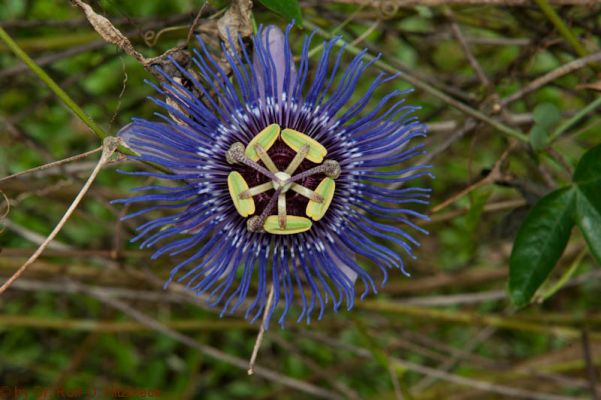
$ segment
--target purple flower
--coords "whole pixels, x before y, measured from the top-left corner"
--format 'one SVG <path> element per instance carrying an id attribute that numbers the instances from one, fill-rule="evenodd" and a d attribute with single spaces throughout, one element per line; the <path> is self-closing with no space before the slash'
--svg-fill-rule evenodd
<path id="1" fill-rule="evenodd" d="M 178 185 L 138 188 L 151 193 L 116 201 L 122 203 L 140 203 L 146 207 L 125 217 L 132 218 L 160 209 L 163 215 L 138 226 L 139 234 L 132 241 L 141 241 L 140 248 L 157 247 L 152 259 L 166 254 L 185 258 L 173 268 L 167 284 L 175 279 L 208 298 L 209 305 L 222 307 L 222 313 L 232 313 L 242 306 L 253 321 L 265 312 L 269 290 L 273 284 L 273 300 L 267 311 L 266 324 L 278 308 L 280 325 L 293 307 L 299 320 L 309 321 L 316 310 L 320 319 L 328 302 L 337 310 L 344 302 L 349 310 L 353 306 L 356 284 L 362 287 L 361 298 L 378 291 L 371 272 L 379 267 L 383 285 L 390 269 L 405 272 L 401 253 L 413 258 L 412 247 L 420 245 L 406 229 L 426 233 L 409 218 L 428 219 L 425 215 L 404 207 L 413 204 L 427 204 L 430 189 L 405 186 L 410 180 L 429 175 L 428 166 L 410 164 L 411 158 L 424 153 L 423 144 L 414 144 L 413 138 L 425 136 L 426 128 L 412 113 L 418 108 L 404 103 L 403 92 L 395 89 L 380 97 L 373 109 L 365 110 L 375 91 L 396 77 L 378 74 L 362 97 L 353 97 L 357 84 L 374 61 L 365 62 L 365 50 L 342 69 L 343 48 L 334 50 L 338 37 L 324 43 L 322 56 L 311 75 L 308 54 L 312 35 L 305 37 L 299 63 L 295 65 L 289 42 L 290 25 L 285 33 L 271 25 L 252 37 L 253 55 L 251 59 L 239 38 L 240 52 L 235 52 L 233 40 L 221 49 L 231 69 L 231 78 L 211 57 L 202 41 L 194 58 L 195 74 L 172 62 L 183 78 L 173 78 L 162 72 L 166 82 L 155 88 L 165 100 L 151 99 L 170 115 L 157 114 L 161 122 L 136 119 L 119 132 L 125 143 L 139 155 L 135 159 L 159 164 L 173 173 L 134 172 L 171 181 Z"/>

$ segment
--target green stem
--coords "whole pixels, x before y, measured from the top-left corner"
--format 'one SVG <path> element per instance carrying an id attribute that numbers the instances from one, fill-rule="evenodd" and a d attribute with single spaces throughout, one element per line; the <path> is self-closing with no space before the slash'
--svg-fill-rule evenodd
<path id="1" fill-rule="evenodd" d="M 588 114 L 593 111 L 601 105 L 601 96 L 596 99 L 583 108 L 564 123 L 557 128 L 550 136 L 550 142 L 552 142 L 577 123 L 584 117 Z"/>
<path id="2" fill-rule="evenodd" d="M 581 251 L 571 265 L 561 276 L 553 285 L 543 292 L 539 294 L 538 298 L 535 301 L 538 303 L 542 303 L 551 297 L 565 286 L 566 283 L 570 280 L 577 270 L 581 264 L 582 260 L 587 253 L 585 248 L 585 250 Z"/>
<path id="3" fill-rule="evenodd" d="M 381 60 L 376 60 L 374 65 L 389 73 L 396 74 L 414 86 L 425 91 L 453 107 L 475 118 L 488 124 L 506 135 L 524 142 L 529 142 L 528 136 L 519 131 L 512 128 L 465 104 L 455 99 L 418 78 L 408 74 L 395 68 Z M 316 30 L 319 35 L 328 39 L 332 39 L 333 35 L 320 29 L 318 26 L 306 20 L 305 24 L 308 28 Z M 363 51 L 352 44 L 346 43 L 346 49 L 351 53 L 356 55 Z M 371 61 L 376 57 L 366 53 L 365 58 Z M 341 39 L 339 45 L 345 44 Z"/>
<path id="4" fill-rule="evenodd" d="M 34 74 L 38 76 L 60 100 L 62 100 L 68 108 L 80 118 L 100 139 L 104 139 L 109 135 L 92 120 L 73 100 L 42 68 L 37 65 L 33 59 L 19 47 L 19 46 L 1 26 L 0 28 L 0 39 L 12 50 L 14 54 L 30 68 Z"/>
<path id="5" fill-rule="evenodd" d="M 556 12 L 547 0 L 535 0 L 537 4 L 542 11 L 549 20 L 556 28 L 564 38 L 574 49 L 579 56 L 583 57 L 587 55 L 587 51 L 580 43 L 577 37 L 565 23 L 562 19 Z"/>

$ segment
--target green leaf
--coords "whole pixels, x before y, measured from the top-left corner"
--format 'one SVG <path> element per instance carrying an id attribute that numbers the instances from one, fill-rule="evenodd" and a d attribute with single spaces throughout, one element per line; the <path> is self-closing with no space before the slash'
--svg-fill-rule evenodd
<path id="1" fill-rule="evenodd" d="M 520 228 L 515 241 L 509 263 L 509 294 L 513 302 L 519 306 L 526 305 L 540 286 L 546 279 L 563 252 L 570 236 L 571 230 L 574 224 L 574 205 L 576 192 L 571 188 L 564 188 L 556 191 L 544 197 L 534 206 L 525 219 Z"/>
<path id="2" fill-rule="evenodd" d="M 577 184 L 583 184 L 594 183 L 601 184 L 601 144 L 600 144 L 587 151 L 582 157 L 578 163 L 572 180 Z"/>
<path id="3" fill-rule="evenodd" d="M 579 228 L 581 230 L 591 252 L 599 264 L 601 264 L 601 185 L 586 185 L 578 187 L 578 193 L 576 202 L 577 208 L 577 214 L 576 221 Z"/>
<path id="4" fill-rule="evenodd" d="M 546 102 L 541 104 L 537 105 L 533 111 L 533 118 L 536 125 L 543 127 L 546 131 L 550 131 L 555 128 L 561 118 L 561 115 L 559 110 L 556 106 L 551 103 Z"/>
<path id="5" fill-rule="evenodd" d="M 298 0 L 259 0 L 259 2 L 269 9 L 289 20 L 294 19 L 296 23 L 300 26 L 302 26 L 302 16 L 300 6 Z"/>
<path id="6" fill-rule="evenodd" d="M 576 210 L 577 208 L 576 222 L 583 234 L 591 252 L 598 262 L 601 263 L 601 144 L 587 151 L 578 162 L 573 178 L 577 191 Z"/>
<path id="7" fill-rule="evenodd" d="M 545 148 L 549 141 L 549 135 L 546 129 L 541 125 L 535 125 L 530 132 L 530 140 L 533 150 L 537 152 Z"/>

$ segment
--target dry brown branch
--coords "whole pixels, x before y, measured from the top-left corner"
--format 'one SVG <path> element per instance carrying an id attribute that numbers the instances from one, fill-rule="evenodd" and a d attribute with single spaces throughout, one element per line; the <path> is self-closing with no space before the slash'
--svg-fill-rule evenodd
<path id="1" fill-rule="evenodd" d="M 170 49 L 161 55 L 153 58 L 147 58 L 137 51 L 129 39 L 105 17 L 97 13 L 87 4 L 81 0 L 72 0 L 74 4 L 81 8 L 89 22 L 99 35 L 107 42 L 115 45 L 138 61 L 145 69 L 159 80 L 163 80 L 162 75 L 154 69 L 154 65 L 163 65 L 167 63 L 169 58 L 172 57 L 185 66 L 189 58 L 188 52 L 180 48 L 176 48 Z"/>
<path id="2" fill-rule="evenodd" d="M 103 166 L 115 151 L 120 144 L 120 139 L 113 137 L 108 137 L 104 140 L 103 147 L 103 151 L 101 157 L 92 173 L 59 222 L 45 240 L 25 263 L 0 287 L 0 295 L 10 287 L 14 281 L 18 279 L 33 262 L 38 258 L 60 231 L 77 207 L 87 192 Z"/>
<path id="3" fill-rule="evenodd" d="M 480 187 L 493 183 L 504 178 L 505 176 L 502 169 L 506 160 L 515 144 L 514 143 L 507 149 L 497 161 L 487 176 L 463 189 L 436 206 L 432 208 L 432 213 L 436 213 L 456 202 L 456 201 Z"/>
<path id="4" fill-rule="evenodd" d="M 12 179 L 28 174 L 33 173 L 62 165 L 70 162 L 79 160 L 88 156 L 96 153 L 102 150 L 104 148 L 102 146 L 90 151 L 60 160 L 46 164 L 28 170 L 13 174 L 3 178 L 0 178 L 0 183 Z"/>
<path id="5" fill-rule="evenodd" d="M 91 292 L 90 294 L 109 306 L 119 310 L 130 317 L 154 330 L 167 336 L 210 357 L 220 361 L 245 370 L 249 367 L 247 361 L 201 343 L 188 336 L 174 330 L 166 326 L 158 321 L 135 309 L 123 302 L 100 292 Z M 339 395 L 330 391 L 300 380 L 286 376 L 269 369 L 255 366 L 253 371 L 256 375 L 290 387 L 306 393 L 314 397 L 330 399 L 342 399 Z"/>
<path id="6" fill-rule="evenodd" d="M 471 50 L 469 45 L 460 27 L 455 18 L 452 10 L 449 7 L 445 8 L 445 13 L 451 24 L 451 29 L 453 34 L 456 38 L 460 45 L 469 63 L 475 72 L 482 85 L 488 89 L 491 87 L 491 83 Z"/>
<path id="7" fill-rule="evenodd" d="M 274 288 L 273 284 L 271 284 L 261 324 L 255 343 L 249 363 L 247 372 L 249 376 L 254 374 L 254 369 L 259 350 L 263 341 L 264 335 L 266 330 L 265 327 L 272 303 L 274 294 Z"/>
<path id="8" fill-rule="evenodd" d="M 556 69 L 538 78 L 526 85 L 516 92 L 500 101 L 499 105 L 503 107 L 519 99 L 554 80 L 559 78 L 593 63 L 600 62 L 601 60 L 601 51 L 588 56 L 577 59 L 562 65 Z"/>
<path id="9" fill-rule="evenodd" d="M 585 361 L 586 368 L 589 382 L 591 393 L 591 400 L 599 400 L 599 395 L 597 391 L 597 374 L 593 361 L 593 357 L 589 339 L 588 329 L 585 327 L 582 331 L 581 339 L 583 356 Z"/>
<path id="10" fill-rule="evenodd" d="M 536 4 L 531 0 L 329 0 L 333 3 L 362 5 L 369 6 L 381 9 L 389 9 L 392 7 L 413 7 L 418 5 L 430 7 L 449 5 L 479 5 L 502 6 L 531 6 Z M 549 0 L 550 4 L 559 6 L 562 5 L 570 5 L 591 6 L 599 3 L 595 0 Z"/>

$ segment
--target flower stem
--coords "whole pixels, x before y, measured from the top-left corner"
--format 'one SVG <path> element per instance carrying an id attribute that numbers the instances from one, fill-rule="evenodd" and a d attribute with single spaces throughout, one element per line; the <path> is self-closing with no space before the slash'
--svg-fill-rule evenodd
<path id="1" fill-rule="evenodd" d="M 68 108 L 75 114 L 101 139 L 105 139 L 109 135 L 93 121 L 91 117 L 87 115 L 63 89 L 40 67 L 35 62 L 26 52 L 22 50 L 19 46 L 1 26 L 0 28 L 0 38 L 16 56 L 28 66 L 36 76 L 38 76 L 59 99 L 63 101 Z"/>
<path id="2" fill-rule="evenodd" d="M 584 117 L 589 113 L 593 111 L 597 108 L 601 106 L 601 97 L 599 97 L 593 101 L 579 111 L 575 114 L 568 120 L 557 128 L 550 136 L 549 142 L 552 142 L 577 123 Z"/>
<path id="3" fill-rule="evenodd" d="M 555 27 L 581 58 L 587 55 L 587 51 L 581 44 L 576 36 L 568 26 L 564 22 L 549 3 L 548 0 L 534 0 L 547 18 Z"/>

